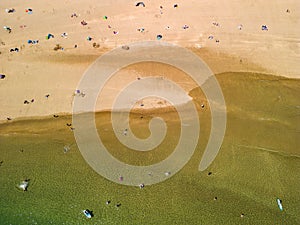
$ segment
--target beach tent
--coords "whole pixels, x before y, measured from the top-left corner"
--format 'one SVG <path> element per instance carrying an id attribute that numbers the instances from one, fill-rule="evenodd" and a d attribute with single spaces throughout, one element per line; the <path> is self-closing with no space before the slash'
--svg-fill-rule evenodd
<path id="1" fill-rule="evenodd" d="M 138 2 L 136 5 L 136 7 L 141 6 L 145 7 L 145 4 L 142 2 Z"/>
<path id="2" fill-rule="evenodd" d="M 54 35 L 53 35 L 49 33 L 46 37 L 47 40 L 51 39 L 49 38 L 54 38 Z"/>
<path id="3" fill-rule="evenodd" d="M 4 79 L 6 76 L 4 74 L 0 74 L 0 79 Z"/>

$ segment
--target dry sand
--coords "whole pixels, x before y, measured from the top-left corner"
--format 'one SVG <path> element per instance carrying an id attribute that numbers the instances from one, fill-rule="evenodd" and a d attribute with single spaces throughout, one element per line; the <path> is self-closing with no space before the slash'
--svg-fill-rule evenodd
<path id="1" fill-rule="evenodd" d="M 211 1 L 186 1 L 180 0 L 176 1 L 150 0 L 144 1 L 146 7 L 135 7 L 136 1 L 115 0 L 68 1 L 17 1 L 3 0 L 0 5 L 1 26 L 8 26 L 12 28 L 11 33 L 1 28 L 0 33 L 0 73 L 5 74 L 6 78 L 0 81 L 0 119 L 34 116 L 41 116 L 59 113 L 71 113 L 73 94 L 83 73 L 94 60 L 111 49 L 131 42 L 149 40 L 156 40 L 157 33 L 163 35 L 162 40 L 189 48 L 197 54 L 207 63 L 214 73 L 219 73 L 229 71 L 255 71 L 293 78 L 300 78 L 299 27 L 299 1 L 293 0 L 271 2 L 267 1 L 234 0 L 224 1 L 215 0 Z M 137 74 L 128 69 L 121 79 L 106 86 L 107 92 L 103 94 L 104 108 L 111 103 L 112 96 L 120 90 L 123 86 L 137 78 Z M 194 84 L 181 79 L 182 74 L 178 73 L 173 80 L 184 85 L 187 92 L 193 88 Z M 56 44 L 60 44 L 65 50 L 53 51 Z M 35 45 L 27 44 L 28 39 L 40 41 Z M 15 13 L 5 13 L 6 8 L 15 8 Z M 34 98 L 34 103 L 23 105 L 24 99 L 29 101 Z M 54 38 L 49 40 L 45 38 L 48 33 L 54 34 Z M 10 48 L 19 47 L 20 52 L 10 52 Z M 33 13 L 28 15 L 25 11 L 26 8 L 32 8 Z M 267 25 L 268 31 L 261 31 L 261 25 Z M 101 45 L 98 49 L 91 46 L 94 42 Z M 68 33 L 68 37 L 64 38 L 59 35 L 64 32 Z M 83 19 L 88 23 L 85 27 L 80 24 Z M 145 72 L 153 73 L 152 68 L 146 68 Z M 136 30 L 140 28 L 145 28 L 144 33 Z M 88 36 L 93 37 L 92 41 L 85 40 Z M 215 36 L 212 41 L 207 38 L 211 35 Z M 71 17 L 72 13 L 76 13 L 78 17 Z M 183 25 L 188 25 L 189 29 L 183 29 Z M 103 20 L 103 16 L 108 16 L 107 20 Z M 242 23 L 242 30 L 237 28 Z M 79 48 L 73 48 L 76 43 Z M 177 9 L 172 6 L 178 4 Z M 112 31 L 117 31 L 116 36 Z"/>

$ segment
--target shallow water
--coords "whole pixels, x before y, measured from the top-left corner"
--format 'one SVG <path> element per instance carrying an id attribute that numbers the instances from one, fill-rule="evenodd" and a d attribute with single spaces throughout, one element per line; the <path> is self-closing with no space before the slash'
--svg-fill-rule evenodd
<path id="1" fill-rule="evenodd" d="M 109 181 L 93 171 L 83 158 L 77 146 L 72 132 L 66 124 L 72 121 L 71 116 L 64 116 L 22 121 L 10 121 L 0 125 L 0 178 L 1 224 L 243 224 L 299 224 L 299 199 L 300 174 L 299 129 L 300 81 L 258 74 L 225 73 L 217 76 L 225 96 L 228 114 L 226 134 L 220 152 L 214 161 L 205 172 L 198 172 L 198 166 L 209 136 L 210 128 L 210 111 L 208 106 L 203 109 L 199 106 L 206 101 L 202 92 L 195 89 L 190 93 L 198 106 L 201 129 L 199 143 L 192 158 L 181 171 L 164 182 L 143 188 L 126 186 Z M 160 148 L 143 153 L 130 150 L 118 143 L 109 122 L 110 112 L 96 114 L 97 128 L 101 138 L 112 155 L 125 162 L 136 165 L 147 165 L 160 161 L 168 156 L 177 142 L 179 124 L 175 113 L 156 113 L 131 115 L 131 127 L 137 136 L 144 138 L 150 133 L 147 128 L 148 120 L 157 115 L 164 117 L 168 125 L 168 135 Z M 20 190 L 17 187 L 23 179 L 30 179 L 27 193 Z M 93 219 L 86 219 L 81 211 L 87 208 L 94 212 Z M 282 199 L 283 211 L 279 210 L 276 201 L 277 197 Z M 71 148 L 64 153 L 65 145 Z M 109 205 L 104 204 L 108 200 L 112 200 Z M 121 207 L 115 207 L 116 203 L 121 203 Z M 239 217 L 243 212 L 244 218 Z"/>

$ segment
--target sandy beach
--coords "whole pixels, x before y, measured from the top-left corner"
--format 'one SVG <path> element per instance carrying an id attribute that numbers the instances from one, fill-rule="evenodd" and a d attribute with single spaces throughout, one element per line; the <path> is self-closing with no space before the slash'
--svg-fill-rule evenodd
<path id="1" fill-rule="evenodd" d="M 47 2 L 34 1 L 20 2 L 13 2 L 6 0 L 0 2 L 1 27 L 8 27 L 12 30 L 0 29 L 0 47 L 1 73 L 7 76 L 0 80 L 0 120 L 22 117 L 51 115 L 57 113 L 71 113 L 73 96 L 82 75 L 88 67 L 92 63 L 101 55 L 116 47 L 139 41 L 156 40 L 158 35 L 162 35 L 161 41 L 169 42 L 189 49 L 198 55 L 204 60 L 214 73 L 246 71 L 247 72 L 259 72 L 292 78 L 299 78 L 299 61 L 300 57 L 299 48 L 299 3 L 293 0 L 285 1 L 280 1 L 275 4 L 264 1 L 257 2 L 232 0 L 228 2 L 212 1 L 144 1 L 145 7 L 141 6 L 136 7 L 136 1 L 91 1 L 85 2 L 61 1 L 55 0 Z M 136 79 L 137 75 L 125 69 L 121 79 L 106 85 L 107 92 L 103 93 L 104 105 L 110 105 L 113 93 L 117 93 L 127 83 Z M 194 86 L 185 80 L 186 92 L 190 91 Z M 174 81 L 181 85 L 181 74 Z M 146 68 L 145 72 L 151 76 L 152 72 L 151 68 Z M 32 43 L 28 44 L 28 40 L 38 40 L 38 43 Z M 57 44 L 64 49 L 53 50 Z M 46 39 L 48 34 L 52 34 L 54 38 Z M 15 9 L 9 14 L 5 9 Z M 267 30 L 262 30 L 263 25 L 267 25 Z M 23 104 L 26 99 L 31 104 Z M 19 48 L 18 52 L 9 50 Z M 93 38 L 88 42 L 87 37 Z"/>
<path id="2" fill-rule="evenodd" d="M 101 0 L 77 1 L 65 0 L 39 1 L 35 0 L 21 1 L 1 0 L 0 5 L 0 162 L 1 203 L 0 223 L 9 224 L 184 224 L 300 224 L 299 218 L 299 169 L 300 50 L 300 2 L 295 0 L 278 1 L 254 0 L 177 0 L 146 0 L 142 2 L 123 0 Z M 146 57 L 163 51 L 166 63 L 138 60 L 112 72 L 114 66 L 127 61 L 135 51 Z M 161 43 L 155 51 L 146 51 L 136 42 Z M 121 50 L 99 66 L 97 58 Z M 210 70 L 206 70 L 193 61 L 201 58 Z M 125 110 L 115 111 L 111 109 L 124 109 L 124 102 L 133 107 L 129 114 Z M 106 71 L 110 71 L 112 75 L 100 82 L 98 78 Z M 183 51 L 178 55 L 174 49 L 183 49 L 194 55 L 190 59 Z M 94 71 L 88 83 L 84 78 L 88 71 Z M 166 51 L 160 49 L 168 44 L 177 45 Z M 92 113 L 71 113 L 93 108 Z M 198 85 L 197 75 L 205 81 L 202 85 Z M 192 76 L 189 69 L 196 70 L 196 76 Z M 97 96 L 99 85 L 103 84 L 101 91 Z M 148 93 L 145 99 L 139 94 Z M 89 217 L 86 210 L 93 214 Z"/>

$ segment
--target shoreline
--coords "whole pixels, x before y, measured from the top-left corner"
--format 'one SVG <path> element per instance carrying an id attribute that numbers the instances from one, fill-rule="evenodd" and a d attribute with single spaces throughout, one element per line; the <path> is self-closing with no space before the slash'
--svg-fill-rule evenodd
<path id="1" fill-rule="evenodd" d="M 254 79 L 262 81 L 286 81 L 299 82 L 300 80 L 299 78 L 289 78 L 284 76 L 280 76 L 258 72 L 226 72 L 224 73 L 216 74 L 217 80 L 229 74 L 236 75 L 240 77 L 247 76 L 252 76 L 251 79 Z M 20 121 L 27 121 L 38 120 L 51 119 L 56 115 L 63 118 L 66 117 L 72 117 L 73 113 L 71 112 L 55 112 L 46 114 L 36 115 L 21 116 L 12 118 L 9 119 L 11 120 L 3 119 L 0 120 L 0 125 Z M 176 110 L 173 106 L 168 103 L 158 105 L 157 107 L 150 107 L 147 105 L 144 107 L 136 106 L 130 110 L 130 113 L 148 115 L 157 113 L 161 114 L 162 113 L 167 113 L 176 112 Z M 94 113 L 95 115 L 99 113 L 110 113 L 112 112 L 111 108 L 104 108 L 106 109 L 97 110 L 93 112 L 82 112 L 85 113 Z M 191 101 L 196 101 L 199 99 L 193 99 L 194 96 L 190 95 L 198 88 L 196 87 L 190 90 L 187 94 L 192 98 Z M 149 103 L 153 105 L 157 104 L 158 99 L 152 99 Z M 118 109 L 114 112 L 121 112 L 123 109 Z M 253 76 L 257 76 L 255 79 Z M 72 98 L 75 96 L 73 94 Z M 128 111 L 130 109 L 125 109 Z M 206 101 L 206 99 L 203 100 Z"/>
<path id="2" fill-rule="evenodd" d="M 0 126 L 4 124 L 9 124 L 21 122 L 39 121 L 56 119 L 72 119 L 72 118 L 74 114 L 72 113 L 60 112 L 52 114 L 36 116 L 18 117 L 10 120 L 0 120 Z M 130 114 L 135 116 L 139 115 L 150 116 L 154 114 L 164 114 L 173 113 L 177 111 L 171 107 L 167 106 L 167 107 L 158 108 L 140 109 L 134 109 L 130 111 Z M 96 116 L 100 114 L 110 114 L 114 111 L 108 109 L 99 111 L 91 112 L 82 112 L 75 115 L 83 115 L 92 113 Z M 122 109 L 118 109 L 118 110 L 113 112 L 116 113 L 122 113 Z M 56 116 L 55 118 L 53 117 Z"/>

